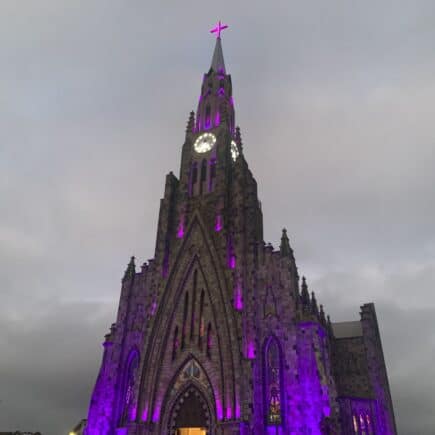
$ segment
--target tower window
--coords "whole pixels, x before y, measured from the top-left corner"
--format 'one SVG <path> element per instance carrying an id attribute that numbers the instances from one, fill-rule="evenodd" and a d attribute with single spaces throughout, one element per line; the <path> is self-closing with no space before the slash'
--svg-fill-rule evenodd
<path id="1" fill-rule="evenodd" d="M 205 119 L 205 123 L 204 128 L 206 129 L 210 128 L 211 120 L 211 109 L 210 105 L 208 105 L 206 106 Z"/>
<path id="2" fill-rule="evenodd" d="M 198 163 L 194 162 L 191 167 L 190 182 L 189 190 L 190 196 L 193 196 L 194 194 L 195 186 L 197 181 L 198 175 L 198 169 L 197 164 Z"/>
<path id="3" fill-rule="evenodd" d="M 209 192 L 211 192 L 215 189 L 214 188 L 216 173 L 216 158 L 215 160 L 214 158 L 210 160 L 210 168 L 209 187 Z"/>
<path id="4" fill-rule="evenodd" d="M 203 158 L 201 165 L 200 184 L 200 194 L 202 194 L 203 190 L 204 183 L 206 182 L 207 174 L 207 161 L 204 159 Z"/>

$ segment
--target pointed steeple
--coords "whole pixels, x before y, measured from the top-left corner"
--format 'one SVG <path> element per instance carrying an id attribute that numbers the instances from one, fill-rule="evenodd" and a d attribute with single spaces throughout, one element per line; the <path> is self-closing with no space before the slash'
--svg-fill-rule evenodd
<path id="1" fill-rule="evenodd" d="M 320 311 L 319 315 L 321 323 L 325 326 L 326 326 L 326 319 L 324 311 L 323 306 L 324 305 L 320 304 Z"/>
<path id="2" fill-rule="evenodd" d="M 310 304 L 310 298 L 307 285 L 305 276 L 302 277 L 301 295 L 301 299 L 304 306 L 309 306 Z"/>
<path id="3" fill-rule="evenodd" d="M 280 248 L 280 250 L 281 256 L 285 257 L 283 256 L 291 257 L 293 253 L 289 243 L 289 240 L 287 234 L 287 230 L 283 227 L 282 234 Z"/>
<path id="4" fill-rule="evenodd" d="M 186 128 L 186 133 L 192 133 L 194 128 L 195 122 L 195 112 L 193 111 L 191 111 L 189 115 L 189 117 Z"/>
<path id="5" fill-rule="evenodd" d="M 216 73 L 222 73 L 226 74 L 225 66 L 222 47 L 221 40 L 219 36 L 217 39 L 216 37 L 216 43 L 210 68 Z"/>
<path id="6" fill-rule="evenodd" d="M 132 256 L 126 270 L 124 274 L 123 281 L 129 279 L 133 277 L 136 272 L 135 262 L 135 258 L 136 257 Z"/>
<path id="7" fill-rule="evenodd" d="M 311 292 L 311 309 L 313 314 L 317 316 L 319 315 L 319 311 L 316 298 L 314 292 Z"/>

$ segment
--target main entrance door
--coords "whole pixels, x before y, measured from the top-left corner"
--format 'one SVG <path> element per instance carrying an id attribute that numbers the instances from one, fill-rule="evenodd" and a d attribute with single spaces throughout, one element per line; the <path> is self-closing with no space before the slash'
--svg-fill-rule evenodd
<path id="1" fill-rule="evenodd" d="M 206 429 L 202 428 L 179 428 L 177 431 L 177 435 L 205 435 L 207 434 Z"/>
<path id="2" fill-rule="evenodd" d="M 190 388 L 182 394 L 174 407 L 173 422 L 173 428 L 176 435 L 209 435 L 210 416 L 208 408 L 201 394 L 196 388 Z"/>

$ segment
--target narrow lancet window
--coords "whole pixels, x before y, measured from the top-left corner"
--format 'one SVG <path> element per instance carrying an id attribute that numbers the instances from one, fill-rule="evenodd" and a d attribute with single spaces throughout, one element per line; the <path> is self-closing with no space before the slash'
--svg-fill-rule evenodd
<path id="1" fill-rule="evenodd" d="M 195 186 L 197 181 L 198 173 L 198 169 L 197 164 L 198 163 L 194 162 L 191 167 L 190 182 L 189 188 L 189 192 L 190 196 L 193 196 L 195 193 Z"/>
<path id="2" fill-rule="evenodd" d="M 215 186 L 216 168 L 216 158 L 215 160 L 214 158 L 210 160 L 210 167 L 209 186 L 209 192 L 211 192 L 213 191 Z"/>
<path id="3" fill-rule="evenodd" d="M 265 386 L 267 411 L 267 422 L 271 425 L 278 425 L 282 423 L 282 409 L 281 404 L 282 402 L 281 398 L 282 394 L 281 377 L 282 377 L 281 370 L 281 356 L 279 346 L 277 341 L 275 338 L 271 338 L 266 346 L 265 353 L 265 368 L 266 380 L 265 378 L 266 385 Z"/>
<path id="4" fill-rule="evenodd" d="M 134 387 L 136 379 L 136 374 L 139 364 L 139 356 L 137 352 L 133 351 L 130 355 L 127 361 L 125 376 L 124 380 L 123 393 L 121 399 L 122 400 L 121 405 L 121 412 L 120 425 L 123 426 L 128 423 L 128 414 L 132 404 L 134 391 Z"/>
<path id="5" fill-rule="evenodd" d="M 193 292 L 192 299 L 191 314 L 190 335 L 190 339 L 191 341 L 194 337 L 195 319 L 196 298 L 197 288 L 197 270 L 194 271 L 193 280 L 193 289 L 192 294 Z"/>
<path id="6" fill-rule="evenodd" d="M 201 165 L 200 184 L 200 194 L 204 193 L 203 192 L 203 188 L 206 181 L 207 175 L 207 161 L 204 159 L 203 158 Z"/>
<path id="7" fill-rule="evenodd" d="M 201 350 L 202 348 L 202 344 L 204 333 L 204 322 L 203 315 L 204 301 L 205 295 L 204 290 L 202 290 L 200 298 L 199 319 L 198 341 L 198 345 Z"/>
<path id="8" fill-rule="evenodd" d="M 185 343 L 187 326 L 188 306 L 189 300 L 189 296 L 188 292 L 185 293 L 184 306 L 183 317 L 182 334 L 181 345 L 181 349 L 185 349 Z"/>

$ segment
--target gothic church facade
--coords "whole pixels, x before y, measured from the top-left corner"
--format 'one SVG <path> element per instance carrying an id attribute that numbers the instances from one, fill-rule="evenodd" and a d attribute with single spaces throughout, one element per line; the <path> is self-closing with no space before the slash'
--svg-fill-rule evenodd
<path id="1" fill-rule="evenodd" d="M 279 250 L 264 242 L 261 204 L 257 195 L 257 184 L 244 157 L 240 129 L 236 127 L 231 77 L 226 71 L 219 34 L 209 71 L 204 75 L 196 114 L 192 112 L 188 121 L 182 153 L 179 177 L 170 172 L 166 178 L 164 196 L 161 201 L 154 257 L 138 270 L 132 257 L 123 278 L 117 318 L 105 338 L 102 363 L 91 399 L 86 435 L 265 434 L 341 434 L 396 435 L 392 404 L 374 305 L 362 305 L 359 321 L 332 324 L 310 291 L 305 278 L 300 279 L 294 256 L 284 229 Z"/>

